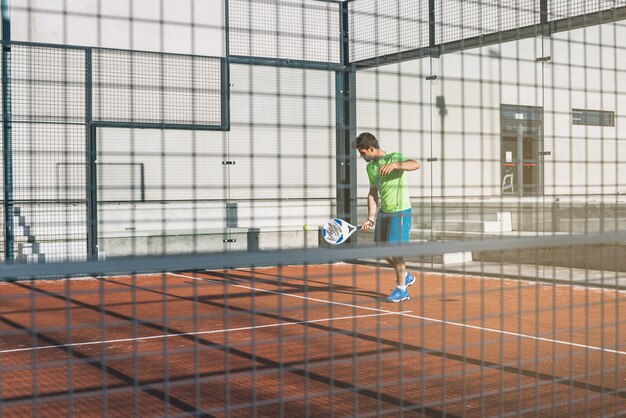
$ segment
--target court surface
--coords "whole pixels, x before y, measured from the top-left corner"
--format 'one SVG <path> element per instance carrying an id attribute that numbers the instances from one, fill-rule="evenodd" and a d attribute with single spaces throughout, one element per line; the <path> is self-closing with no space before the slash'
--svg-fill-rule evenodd
<path id="1" fill-rule="evenodd" d="M 523 281 L 415 272 L 418 281 L 410 288 L 411 300 L 396 305 L 382 301 L 393 287 L 394 275 L 388 268 L 342 264 L 177 273 L 0 284 L 0 387 L 1 391 L 0 414 L 7 416 L 54 415 L 100 416 L 105 415 L 179 416 L 202 414 L 217 416 L 481 416 L 532 415 L 578 416 L 618 415 L 626 409 L 626 300 L 625 292 Z"/>

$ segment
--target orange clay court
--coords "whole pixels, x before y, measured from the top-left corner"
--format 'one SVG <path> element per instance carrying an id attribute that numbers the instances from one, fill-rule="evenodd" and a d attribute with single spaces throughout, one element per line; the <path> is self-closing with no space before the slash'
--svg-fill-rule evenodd
<path id="1" fill-rule="evenodd" d="M 359 265 L 323 265 L 159 274 L 68 280 L 1 283 L 0 416 L 105 416 L 186 416 L 191 414 L 211 416 L 463 416 L 548 415 L 598 416 L 617 415 L 626 410 L 626 297 L 625 292 L 501 279 L 414 272 L 418 281 L 410 288 L 411 300 L 396 305 L 381 301 L 393 286 L 393 273 L 390 269 Z"/>

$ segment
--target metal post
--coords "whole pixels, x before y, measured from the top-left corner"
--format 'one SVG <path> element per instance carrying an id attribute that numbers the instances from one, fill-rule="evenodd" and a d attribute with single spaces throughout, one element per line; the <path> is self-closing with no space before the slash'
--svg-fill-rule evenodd
<path id="1" fill-rule="evenodd" d="M 545 27 L 548 23 L 548 0 L 540 0 L 540 22 L 542 26 L 542 34 L 546 36 L 546 29 L 550 29 Z"/>
<path id="2" fill-rule="evenodd" d="M 220 60 L 221 70 L 221 110 L 220 108 L 221 116 L 221 128 L 226 131 L 230 131 L 230 99 L 229 60 L 228 58 L 224 58 Z"/>
<path id="3" fill-rule="evenodd" d="M 520 197 L 524 195 L 524 181 L 523 177 L 524 159 L 523 147 L 524 143 L 523 133 L 524 121 L 523 119 L 518 119 L 517 126 L 517 159 L 516 163 L 517 173 L 516 172 L 517 180 L 517 187 L 518 193 L 517 193 Z"/>
<path id="4" fill-rule="evenodd" d="M 96 128 L 92 123 L 93 119 L 92 110 L 92 49 L 85 50 L 85 115 L 86 137 L 86 188 L 87 210 L 87 257 L 91 260 L 98 260 L 98 225 L 97 176 L 97 170 L 96 165 L 97 161 Z"/>
<path id="5" fill-rule="evenodd" d="M 429 0 L 429 7 L 428 5 L 429 11 L 429 48 L 431 51 L 431 57 L 436 46 L 436 37 L 435 4 L 435 0 Z"/>
<path id="6" fill-rule="evenodd" d="M 9 12 L 10 8 L 10 0 L 1 0 L 1 8 L 3 29 L 2 30 L 2 90 L 3 137 L 4 193 L 5 246 L 4 253 L 6 262 L 12 262 L 14 259 L 14 229 L 13 214 L 14 210 L 13 193 L 13 170 L 12 141 L 11 76 L 11 43 L 10 16 Z"/>
<path id="7" fill-rule="evenodd" d="M 224 6 L 224 52 L 225 58 L 221 60 L 221 126 L 223 130 L 230 131 L 230 64 L 229 31 L 229 13 L 228 15 L 229 5 L 228 0 L 226 0 Z"/>
<path id="8" fill-rule="evenodd" d="M 440 160 L 441 165 L 440 167 L 441 195 L 443 198 L 445 191 L 445 158 L 446 154 L 445 145 L 445 117 L 448 113 L 446 105 L 444 96 L 437 96 L 435 105 L 439 109 L 440 123 Z M 444 219 L 445 217 L 445 211 L 443 211 Z"/>
<path id="9" fill-rule="evenodd" d="M 341 16 L 341 43 L 340 47 L 343 69 L 336 72 L 336 176 L 337 216 L 353 223 L 357 223 L 356 204 L 356 157 L 351 147 L 351 141 L 356 135 L 356 129 L 354 125 L 356 111 L 355 88 L 355 73 L 350 65 L 349 46 L 349 35 L 348 2 L 341 4 L 340 10 Z"/>
<path id="10" fill-rule="evenodd" d="M 556 197 L 552 203 L 551 217 L 552 225 L 552 232 L 556 233 L 560 231 L 560 202 L 559 197 Z"/>

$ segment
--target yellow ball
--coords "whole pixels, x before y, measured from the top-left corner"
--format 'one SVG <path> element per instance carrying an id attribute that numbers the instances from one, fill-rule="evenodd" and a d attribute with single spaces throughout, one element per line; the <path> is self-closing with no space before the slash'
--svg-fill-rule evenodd
<path id="1" fill-rule="evenodd" d="M 310 228 L 309 224 L 304 224 L 303 226 L 303 230 L 306 231 L 307 231 L 311 230 L 311 226 Z"/>

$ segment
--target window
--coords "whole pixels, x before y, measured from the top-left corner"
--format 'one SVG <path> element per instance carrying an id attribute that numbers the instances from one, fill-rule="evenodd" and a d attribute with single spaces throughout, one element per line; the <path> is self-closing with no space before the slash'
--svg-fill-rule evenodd
<path id="1" fill-rule="evenodd" d="M 576 109 L 572 109 L 572 125 L 610 126 L 615 126 L 615 113 L 611 111 L 600 111 L 594 110 Z"/>

